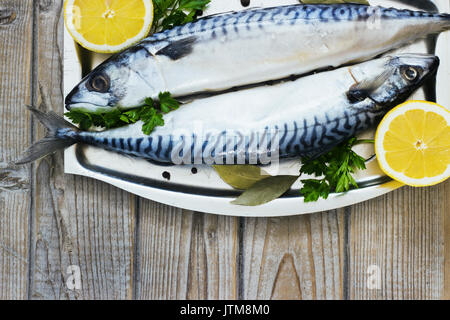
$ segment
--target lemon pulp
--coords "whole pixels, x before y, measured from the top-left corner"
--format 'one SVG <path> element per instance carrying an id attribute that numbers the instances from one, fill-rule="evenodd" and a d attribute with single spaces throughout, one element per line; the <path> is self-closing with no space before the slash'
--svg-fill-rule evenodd
<path id="1" fill-rule="evenodd" d="M 145 37 L 149 32 L 153 19 L 153 6 L 151 0 L 66 0 L 64 11 L 65 22 L 69 32 L 72 36 L 79 44 L 88 49 L 97 52 L 105 52 L 110 53 L 120 51 L 132 45 Z"/>
<path id="2" fill-rule="evenodd" d="M 388 113 L 379 125 L 376 135 L 375 147 L 379 164 L 383 171 L 394 179 L 409 185 L 418 186 L 434 185 L 450 177 L 450 114 L 448 110 L 436 104 L 424 101 L 410 101 L 395 108 Z"/>

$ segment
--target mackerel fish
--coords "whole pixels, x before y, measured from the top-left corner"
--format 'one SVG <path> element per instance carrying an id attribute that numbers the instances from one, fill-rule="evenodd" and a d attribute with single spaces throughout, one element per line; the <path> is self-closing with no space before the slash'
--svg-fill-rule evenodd
<path id="1" fill-rule="evenodd" d="M 260 83 L 271 80 L 282 79 L 294 74 L 301 75 L 319 69 L 364 61 L 429 35 L 438 33 L 450 28 L 450 15 L 352 4 L 335 4 L 331 5 L 293 5 L 270 8 L 255 9 L 211 16 L 151 36 L 134 46 L 114 56 L 99 66 L 88 75 L 70 92 L 65 101 L 66 109 L 80 109 L 93 112 L 106 112 L 116 108 L 126 109 L 141 106 L 147 97 L 157 99 L 160 92 L 169 91 L 175 98 L 198 93 L 221 91 L 234 87 Z"/>
<path id="2" fill-rule="evenodd" d="M 389 109 L 407 99 L 428 78 L 436 73 L 440 61 L 435 55 L 411 54 L 384 56 L 384 57 L 348 67 L 320 73 L 273 85 L 260 86 L 192 101 L 169 113 L 164 115 L 165 126 L 157 127 L 149 136 L 142 133 L 142 122 L 100 132 L 83 132 L 53 113 L 46 114 L 32 108 L 33 113 L 48 129 L 47 137 L 30 148 L 18 163 L 30 162 L 61 148 L 77 143 L 83 143 L 120 153 L 163 163 L 184 164 L 266 164 L 278 159 L 305 156 L 311 157 L 327 151 L 337 144 L 364 130 L 374 126 Z"/>

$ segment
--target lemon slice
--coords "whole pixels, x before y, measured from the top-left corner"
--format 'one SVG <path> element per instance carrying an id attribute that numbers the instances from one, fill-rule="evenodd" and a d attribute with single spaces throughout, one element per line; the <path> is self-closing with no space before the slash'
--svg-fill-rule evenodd
<path id="1" fill-rule="evenodd" d="M 132 45 L 141 40 L 148 34 L 153 21 L 153 5 L 151 0 L 66 0 L 64 7 L 64 17 L 67 29 L 76 42 L 87 49 L 95 52 L 108 53 L 118 52 Z"/>
<path id="2" fill-rule="evenodd" d="M 450 113 L 446 108 L 434 103 L 423 101 L 409 101 L 391 110 L 383 119 L 377 129 L 375 141 L 375 149 L 379 165 L 384 172 L 392 178 L 405 184 L 413 186 L 430 186 L 446 180 L 450 175 Z"/>

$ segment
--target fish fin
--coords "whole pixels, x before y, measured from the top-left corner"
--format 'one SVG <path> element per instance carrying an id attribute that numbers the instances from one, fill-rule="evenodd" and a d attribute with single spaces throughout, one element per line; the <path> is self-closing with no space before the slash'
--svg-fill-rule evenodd
<path id="1" fill-rule="evenodd" d="M 156 52 L 156 55 L 164 55 L 168 57 L 172 60 L 177 60 L 191 53 L 193 45 L 197 39 L 196 35 L 190 37 L 186 38 L 169 43 L 168 45 Z"/>
<path id="2" fill-rule="evenodd" d="M 60 149 L 63 149 L 78 142 L 74 138 L 58 135 L 59 130 L 63 129 L 67 129 L 75 131 L 79 129 L 55 113 L 53 112 L 45 113 L 32 107 L 28 106 L 29 109 L 33 114 L 48 130 L 46 137 L 32 145 L 29 149 L 25 151 L 21 158 L 15 161 L 16 165 L 24 164 L 35 161 L 52 153 Z"/>
<path id="3" fill-rule="evenodd" d="M 369 80 L 366 79 L 360 82 L 358 82 L 351 86 L 348 92 L 347 91 L 347 96 L 350 102 L 354 103 L 356 102 L 360 102 L 371 96 L 371 94 L 377 90 L 393 73 L 393 68 L 389 68 L 373 79 Z"/>

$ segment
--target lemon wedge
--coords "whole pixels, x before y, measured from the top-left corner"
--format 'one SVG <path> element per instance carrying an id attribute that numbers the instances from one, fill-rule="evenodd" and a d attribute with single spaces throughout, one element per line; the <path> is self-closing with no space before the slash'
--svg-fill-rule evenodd
<path id="1" fill-rule="evenodd" d="M 66 0 L 64 6 L 64 17 L 66 26 L 69 32 L 76 42 L 85 48 L 94 52 L 109 53 L 113 53 L 121 51 L 146 37 L 151 27 L 153 20 L 153 5 L 151 0 Z"/>
<path id="2" fill-rule="evenodd" d="M 379 165 L 384 172 L 392 178 L 405 184 L 413 186 L 428 186 L 437 184 L 447 179 L 450 175 L 450 111 L 437 104 L 425 101 L 409 101 L 391 110 L 383 119 L 377 129 L 375 140 L 375 149 Z"/>

